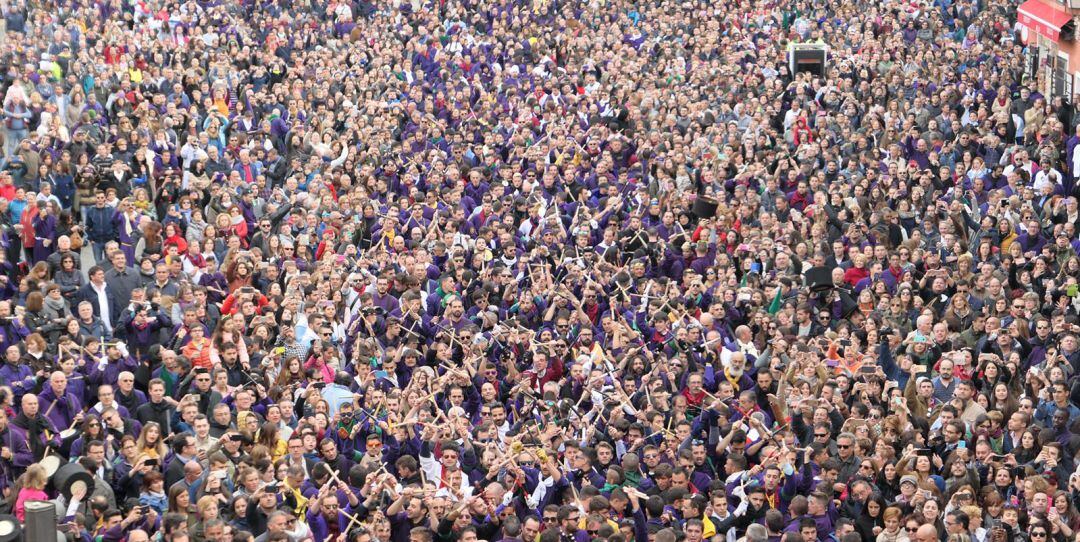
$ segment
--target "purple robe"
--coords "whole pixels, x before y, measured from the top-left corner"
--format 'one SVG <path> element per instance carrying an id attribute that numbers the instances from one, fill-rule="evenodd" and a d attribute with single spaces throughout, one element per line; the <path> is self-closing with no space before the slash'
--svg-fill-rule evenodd
<path id="1" fill-rule="evenodd" d="M 121 250 L 126 254 L 128 264 L 135 263 L 135 246 L 141 222 L 141 215 L 136 215 L 136 219 L 129 221 L 125 213 L 117 212 L 113 219 L 116 229 Z"/>
<path id="2" fill-rule="evenodd" d="M 36 461 L 29 445 L 28 432 L 24 429 L 13 424 L 9 423 L 7 430 L 0 434 L 0 445 L 8 447 L 13 457 L 9 460 L 0 460 L 0 464 L 4 467 L 5 475 L 10 476 L 12 481 L 24 472 L 27 467 Z M 48 444 L 42 436 L 43 444 Z"/>
<path id="3" fill-rule="evenodd" d="M 55 250 L 56 242 L 57 220 L 55 216 L 47 213 L 43 215 L 39 213 L 33 220 L 32 223 L 34 230 L 35 241 L 32 256 L 34 263 L 45 261 Z M 45 245 L 47 240 L 48 246 Z"/>
<path id="4" fill-rule="evenodd" d="M 66 390 L 62 397 L 57 397 L 54 391 L 50 385 L 46 385 L 45 389 L 38 395 L 40 412 L 59 430 L 64 430 L 69 428 L 78 413 L 82 411 L 82 406 L 80 398 L 76 397 L 70 390 Z"/>

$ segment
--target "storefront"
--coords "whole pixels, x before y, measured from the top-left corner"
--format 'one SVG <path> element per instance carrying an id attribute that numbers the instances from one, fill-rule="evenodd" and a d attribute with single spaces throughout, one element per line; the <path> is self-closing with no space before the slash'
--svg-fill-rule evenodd
<path id="1" fill-rule="evenodd" d="M 1080 46 L 1077 42 L 1074 14 L 1080 14 L 1080 0 L 1067 0 L 1063 3 L 1052 0 L 1028 0 L 1018 7 L 1017 19 L 1020 40 L 1027 48 L 1024 70 L 1025 79 L 1035 86 L 1045 95 L 1071 97 L 1074 88 L 1080 88 Z"/>

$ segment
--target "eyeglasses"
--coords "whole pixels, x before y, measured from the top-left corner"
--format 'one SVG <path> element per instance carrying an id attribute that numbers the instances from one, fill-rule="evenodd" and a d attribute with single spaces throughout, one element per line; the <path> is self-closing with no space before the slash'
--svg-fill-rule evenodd
<path id="1" fill-rule="evenodd" d="M 918 529 L 918 527 L 905 527 L 905 531 L 911 533 L 913 533 L 917 531 Z"/>
<path id="2" fill-rule="evenodd" d="M 1047 534 L 1046 532 L 1033 532 L 1029 533 L 1031 537 L 1035 538 L 1036 537 L 1040 538 L 1044 538 L 1048 535 Z"/>
<path id="3" fill-rule="evenodd" d="M 546 516 L 542 518 L 545 523 L 552 523 L 557 521 L 557 517 L 555 516 Z"/>
<path id="4" fill-rule="evenodd" d="M 570 517 L 566 518 L 566 521 L 576 522 L 580 520 L 580 516 L 573 516 L 575 517 Z"/>
<path id="5" fill-rule="evenodd" d="M 816 438 L 825 438 L 829 435 L 826 433 L 815 433 L 814 436 Z"/>
<path id="6" fill-rule="evenodd" d="M 851 445 L 837 444 L 837 448 L 840 449 L 847 449 L 851 448 Z"/>

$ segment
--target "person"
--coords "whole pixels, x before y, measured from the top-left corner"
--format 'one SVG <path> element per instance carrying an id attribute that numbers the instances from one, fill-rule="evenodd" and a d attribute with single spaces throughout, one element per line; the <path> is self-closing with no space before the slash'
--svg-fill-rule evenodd
<path id="1" fill-rule="evenodd" d="M 25 521 L 26 510 L 25 505 L 27 501 L 36 500 L 48 500 L 48 494 L 44 491 L 49 478 L 44 467 L 39 464 L 33 464 L 28 467 L 21 479 L 22 484 L 18 491 L 14 508 L 14 514 L 19 521 Z"/>
<path id="2" fill-rule="evenodd" d="M 587 1 L 483 2 L 175 3 L 147 0 L 117 6 L 12 2 L 4 6 L 3 152 L 0 162 L 0 412 L 0 490 L 56 449 L 94 473 L 98 487 L 60 522 L 74 539 L 179 541 L 228 537 L 222 521 L 266 540 L 366 542 L 737 540 L 1008 540 L 1073 537 L 1080 405 L 1080 271 L 1077 100 L 1030 44 L 1029 6 L 998 0 L 878 5 L 841 0 L 808 3 Z M 78 227 L 91 246 L 84 253 L 67 246 Z"/>

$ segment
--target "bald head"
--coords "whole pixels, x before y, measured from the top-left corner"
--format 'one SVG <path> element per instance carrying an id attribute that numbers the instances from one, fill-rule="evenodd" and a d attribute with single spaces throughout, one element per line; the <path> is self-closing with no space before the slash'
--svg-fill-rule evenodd
<path id="1" fill-rule="evenodd" d="M 199 462 L 193 460 L 187 462 L 184 466 L 184 472 L 185 476 L 189 481 L 193 481 L 199 477 L 202 473 L 203 469 Z"/>
<path id="2" fill-rule="evenodd" d="M 28 393 L 23 396 L 21 402 L 21 407 L 26 416 L 31 418 L 37 415 L 39 407 L 38 398 L 34 395 Z"/>
<path id="3" fill-rule="evenodd" d="M 925 524 L 920 526 L 916 532 L 915 538 L 915 542 L 930 542 L 938 540 L 939 538 L 937 530 L 932 524 Z"/>

